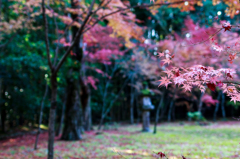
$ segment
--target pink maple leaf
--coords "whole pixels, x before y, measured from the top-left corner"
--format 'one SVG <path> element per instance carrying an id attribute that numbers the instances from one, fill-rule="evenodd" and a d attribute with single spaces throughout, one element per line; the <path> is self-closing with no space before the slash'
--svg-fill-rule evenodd
<path id="1" fill-rule="evenodd" d="M 190 85 L 186 84 L 185 85 L 184 84 L 182 88 L 186 91 L 192 92 L 191 91 L 192 87 Z"/>
<path id="2" fill-rule="evenodd" d="M 168 84 L 173 83 L 166 77 L 162 77 L 162 79 L 158 81 L 162 82 L 158 85 L 160 86 L 163 85 L 165 85 L 166 89 L 167 88 Z"/>
<path id="3" fill-rule="evenodd" d="M 237 97 L 233 96 L 233 98 L 232 96 L 230 101 L 232 101 L 236 104 L 237 99 L 238 101 Z"/>
<path id="4" fill-rule="evenodd" d="M 171 70 L 166 70 L 168 71 L 162 71 L 166 73 L 168 77 L 174 76 L 173 75 L 173 74 Z"/>
<path id="5" fill-rule="evenodd" d="M 159 57 L 164 57 L 166 55 L 164 53 L 160 53 L 159 51 L 158 56 Z"/>
<path id="6" fill-rule="evenodd" d="M 172 61 L 168 58 L 166 59 L 161 60 L 164 62 L 165 65 L 167 62 L 168 66 Z"/>

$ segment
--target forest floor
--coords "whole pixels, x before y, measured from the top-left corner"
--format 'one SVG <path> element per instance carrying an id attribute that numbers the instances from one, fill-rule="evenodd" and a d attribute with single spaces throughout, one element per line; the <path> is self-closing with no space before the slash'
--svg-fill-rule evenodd
<path id="1" fill-rule="evenodd" d="M 141 125 L 129 126 L 119 126 L 117 130 L 107 130 L 97 136 L 95 131 L 86 132 L 83 136 L 83 140 L 79 141 L 62 141 L 56 138 L 55 147 L 55 158 L 71 159 L 86 158 L 92 159 L 119 158 L 153 158 L 154 153 L 163 152 L 167 155 L 169 159 L 180 159 L 183 154 L 187 159 L 191 158 L 202 159 L 221 159 L 240 158 L 240 121 L 229 122 L 221 122 L 213 123 L 207 126 L 199 126 L 192 123 L 185 123 L 184 125 L 177 123 L 164 123 L 159 125 L 157 134 L 147 133 L 141 133 Z M 40 134 L 39 149 L 35 151 L 33 149 L 35 137 L 34 135 L 27 135 L 0 141 L 0 158 L 15 159 L 31 159 L 46 158 L 47 152 L 47 133 Z"/>

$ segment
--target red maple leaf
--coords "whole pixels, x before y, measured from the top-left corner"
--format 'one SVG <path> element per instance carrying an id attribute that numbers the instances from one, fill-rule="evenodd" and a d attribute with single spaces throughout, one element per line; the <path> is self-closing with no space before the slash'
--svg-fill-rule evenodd
<path id="1" fill-rule="evenodd" d="M 223 82 L 221 81 L 217 81 L 219 82 L 216 82 L 218 87 L 222 87 L 223 86 Z"/>
<path id="2" fill-rule="evenodd" d="M 176 77 L 180 76 L 179 69 L 175 74 Z"/>
<path id="3" fill-rule="evenodd" d="M 207 68 L 203 67 L 200 68 L 206 72 L 207 70 Z"/>
<path id="4" fill-rule="evenodd" d="M 233 78 L 230 73 L 227 73 L 227 77 L 232 78 Z"/>
<path id="5" fill-rule="evenodd" d="M 163 153 L 161 152 L 158 152 L 157 155 L 158 155 L 162 158 L 167 156 Z"/>
<path id="6" fill-rule="evenodd" d="M 224 32 L 228 30 L 229 32 L 231 30 L 232 26 L 231 27 L 230 23 L 226 22 L 228 23 L 224 23 L 222 26 L 223 29 L 224 27 Z"/>
<path id="7" fill-rule="evenodd" d="M 206 84 L 207 86 L 210 90 L 215 91 L 216 87 L 214 83 L 208 83 Z"/>

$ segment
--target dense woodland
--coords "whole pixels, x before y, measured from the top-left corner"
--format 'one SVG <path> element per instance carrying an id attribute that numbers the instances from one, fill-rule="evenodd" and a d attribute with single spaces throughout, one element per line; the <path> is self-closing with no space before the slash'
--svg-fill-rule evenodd
<path id="1" fill-rule="evenodd" d="M 238 1 L 212 0 L 166 1 L 158 0 L 154 2 L 147 0 L 85 0 L 57 1 L 47 0 L 0 0 L 0 7 L 0 105 L 0 129 L 3 136 L 21 131 L 23 127 L 29 130 L 48 129 L 49 133 L 49 158 L 53 158 L 53 144 L 54 136 L 61 135 L 61 140 L 81 140 L 84 132 L 94 129 L 103 130 L 121 124 L 136 124 L 142 122 L 142 97 L 147 94 L 155 108 L 150 111 L 150 122 L 194 121 L 203 122 L 221 120 L 236 120 L 232 117 L 238 117 L 240 112 L 239 105 L 226 94 L 227 92 L 207 83 L 204 88 L 205 92 L 201 91 L 197 86 L 182 88 L 174 84 L 167 83 L 167 87 L 159 86 L 164 75 L 178 77 L 179 70 L 171 74 L 169 67 L 189 67 L 195 65 L 201 65 L 215 69 L 232 68 L 237 74 L 233 76 L 231 72 L 225 75 L 237 82 L 240 76 L 237 54 L 225 55 L 223 46 L 234 46 L 239 40 L 239 33 L 238 26 L 240 5 Z M 221 25 L 226 22 L 232 24 L 233 28 L 226 26 Z M 169 61 L 163 61 L 163 57 L 172 60 L 171 64 L 166 65 Z M 238 48 L 229 52 L 237 52 Z M 225 30 L 218 31 L 222 26 Z M 216 85 L 222 82 L 217 81 Z"/>

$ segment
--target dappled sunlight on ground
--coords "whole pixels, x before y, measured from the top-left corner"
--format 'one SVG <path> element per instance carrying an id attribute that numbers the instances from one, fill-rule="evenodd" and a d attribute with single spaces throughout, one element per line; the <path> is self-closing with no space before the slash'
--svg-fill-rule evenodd
<path id="1" fill-rule="evenodd" d="M 205 126 L 194 125 L 194 123 L 185 123 L 183 126 L 178 123 L 173 123 L 169 124 L 165 123 L 159 125 L 157 134 L 147 133 L 140 133 L 141 125 L 129 126 L 119 126 L 118 130 L 109 130 L 97 135 L 95 131 L 86 132 L 83 136 L 84 139 L 80 141 L 62 141 L 56 138 L 55 147 L 55 158 L 69 158 L 73 159 L 82 158 L 100 158 L 98 159 L 107 158 L 153 158 L 154 153 L 163 152 L 167 154 L 170 159 L 175 159 L 179 158 L 183 155 L 188 158 L 204 159 L 202 158 L 211 159 L 220 159 L 239 158 L 240 150 L 240 138 L 239 134 L 240 130 L 240 125 L 238 121 L 235 122 L 220 122 Z M 34 135 L 29 135 L 0 141 L 0 158 L 14 159 L 39 158 L 46 158 L 47 152 L 47 133 L 45 133 L 40 135 L 38 150 L 34 151 L 33 149 L 35 137 Z"/>

